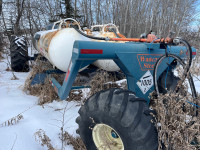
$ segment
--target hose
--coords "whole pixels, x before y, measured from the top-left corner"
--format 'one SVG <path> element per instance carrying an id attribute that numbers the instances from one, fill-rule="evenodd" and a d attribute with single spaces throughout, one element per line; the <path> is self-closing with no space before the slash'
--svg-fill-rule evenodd
<path id="1" fill-rule="evenodd" d="M 168 54 L 168 56 L 164 55 L 159 58 L 155 65 L 154 70 L 153 76 L 154 84 L 154 88 L 158 96 L 160 95 L 158 84 L 157 79 L 157 75 L 159 63 L 160 65 L 164 59 L 168 57 L 171 57 L 178 61 L 184 68 L 186 65 L 183 60 L 179 57 L 173 54 Z M 195 99 L 197 96 L 197 95 L 193 80 L 191 75 L 189 71 L 186 75 L 186 77 L 188 73 L 188 78 L 192 93 L 192 95 Z M 184 79 L 180 79 L 183 81 L 184 81 Z M 177 90 L 178 89 L 174 90 L 177 91 Z"/>
<path id="2" fill-rule="evenodd" d="M 192 96 L 195 100 L 197 97 L 197 95 L 195 87 L 194 82 L 191 75 L 189 71 L 192 63 L 192 49 L 189 43 L 186 41 L 180 38 L 175 38 L 173 42 L 177 44 L 179 44 L 181 43 L 185 45 L 187 50 L 186 56 L 187 54 L 188 56 L 188 57 L 186 65 L 185 62 L 179 57 L 173 54 L 168 54 L 167 51 L 166 51 L 165 55 L 161 56 L 157 61 L 154 68 L 153 78 L 154 84 L 154 88 L 158 96 L 160 95 L 158 86 L 157 77 L 158 67 L 160 63 L 161 65 L 162 60 L 168 57 L 171 57 L 178 61 L 183 67 L 184 69 L 183 76 L 180 81 L 176 87 L 174 91 L 177 92 L 180 90 L 180 85 L 182 85 L 185 79 L 188 78 L 188 79 L 192 94 Z M 198 115 L 198 111 L 197 110 L 196 112 L 196 116 Z M 197 105 L 196 108 L 198 110 Z"/>
<path id="3" fill-rule="evenodd" d="M 196 98 L 197 96 L 196 89 L 195 89 L 193 81 L 191 76 L 189 72 L 191 65 L 192 63 L 192 49 L 190 45 L 187 41 L 182 39 L 183 38 L 175 38 L 173 41 L 174 43 L 179 44 L 181 43 L 185 45 L 187 50 L 187 53 L 185 53 L 189 56 L 188 57 L 186 65 L 183 60 L 177 56 L 172 54 L 168 54 L 166 50 L 165 55 L 161 56 L 156 63 L 154 69 L 154 73 L 153 77 L 154 81 L 154 87 L 157 93 L 157 95 L 161 94 L 159 92 L 157 80 L 157 72 L 158 66 L 164 58 L 171 57 L 178 61 L 184 68 L 184 72 L 183 75 L 185 75 L 181 78 L 181 82 L 179 82 L 179 85 L 183 85 L 182 84 L 187 76 L 188 74 L 189 73 L 189 81 L 192 92 L 193 97 Z M 178 87 L 177 86 L 176 91 L 178 91 Z"/>
<path id="4" fill-rule="evenodd" d="M 158 66 L 162 61 L 164 59 L 168 57 L 171 57 L 178 61 L 183 67 L 185 70 L 188 69 L 187 66 L 181 58 L 173 54 L 168 54 L 168 56 L 164 55 L 159 58 L 155 65 L 154 69 L 153 78 L 154 84 L 154 88 L 158 96 L 160 95 L 159 89 L 158 86 L 157 78 Z M 177 92 L 181 89 L 179 86 L 182 85 L 182 84 L 186 77 L 188 78 L 189 84 L 191 89 L 192 95 L 192 96 L 195 100 L 197 97 L 197 95 L 193 79 L 189 71 L 185 74 L 185 78 L 180 80 L 182 82 L 178 82 L 178 86 L 176 87 L 174 91 Z M 198 116 L 198 106 L 199 108 L 198 104 L 195 104 L 196 113 L 195 115 Z"/>
<path id="5" fill-rule="evenodd" d="M 190 45 L 187 41 L 182 39 L 183 38 L 175 38 L 174 41 L 175 42 L 179 41 L 178 42 L 177 44 L 180 44 L 181 43 L 185 45 L 187 50 L 186 55 L 188 55 L 187 63 L 186 63 L 183 74 L 184 75 L 179 83 L 179 85 L 182 85 L 185 79 L 186 79 L 190 69 L 192 62 L 192 49 Z M 192 81 L 191 83 L 189 79 L 191 89 L 195 90 L 193 91 L 195 92 L 192 93 L 194 98 L 197 98 L 196 90 L 195 89 L 194 84 Z M 177 86 L 176 90 L 179 90 L 179 87 Z M 190 79 L 190 76 L 189 77 Z"/>
<path id="6" fill-rule="evenodd" d="M 185 45 L 187 50 L 187 53 L 185 54 L 187 54 L 189 58 L 188 58 L 187 62 L 186 66 L 187 64 L 186 72 L 188 72 L 191 66 L 192 62 L 192 49 L 189 43 L 185 40 L 179 37 L 176 38 L 172 41 L 176 44 L 180 44 L 181 43 Z"/>

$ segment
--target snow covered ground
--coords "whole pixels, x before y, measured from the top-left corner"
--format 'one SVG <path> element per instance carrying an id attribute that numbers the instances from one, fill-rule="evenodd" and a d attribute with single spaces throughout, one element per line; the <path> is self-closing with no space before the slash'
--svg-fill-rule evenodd
<path id="1" fill-rule="evenodd" d="M 45 150 L 49 149 L 45 146 L 44 147 L 36 141 L 34 134 L 40 129 L 44 130 L 47 136 L 51 139 L 51 143 L 55 149 L 61 149 L 61 141 L 59 138 L 60 129 L 62 125 L 61 121 L 63 117 L 62 111 L 63 113 L 65 107 L 67 107 L 67 110 L 65 114 L 65 123 L 64 130 L 67 130 L 69 134 L 75 137 L 78 136 L 76 133 L 78 126 L 75 122 L 75 120 L 78 115 L 78 111 L 80 107 L 77 102 L 73 102 L 61 101 L 59 102 L 55 101 L 52 103 L 41 106 L 37 105 L 38 97 L 28 95 L 22 91 L 25 80 L 29 73 L 15 73 L 18 79 L 19 80 L 11 80 L 12 76 L 12 71 L 6 71 L 7 65 L 5 62 L 7 62 L 4 58 L 4 62 L 0 62 L 0 150 Z M 7 125 L 8 121 L 6 121 L 16 116 L 21 113 L 23 118 L 13 125 Z M 200 92 L 200 81 L 194 78 L 195 84 L 198 92 Z M 67 150 L 73 150 L 73 147 L 70 145 L 66 145 L 65 148 Z"/>
<path id="2" fill-rule="evenodd" d="M 78 126 L 75 122 L 75 120 L 78 115 L 78 111 L 80 107 L 76 102 L 72 102 L 62 101 L 59 102 L 55 101 L 52 103 L 41 106 L 37 105 L 38 97 L 28 95 L 22 90 L 26 78 L 29 73 L 14 73 L 20 79 L 16 80 L 11 80 L 12 76 L 12 71 L 6 71 L 7 65 L 5 62 L 0 62 L 0 125 L 0 150 L 45 150 L 49 148 L 43 147 L 35 140 L 34 134 L 40 129 L 44 130 L 47 136 L 51 139 L 51 143 L 55 149 L 61 149 L 61 141 L 59 138 L 60 129 L 62 125 L 61 121 L 63 118 L 62 116 L 63 108 L 67 107 L 65 115 L 65 123 L 64 130 L 67 130 L 70 135 L 77 136 L 76 131 Z M 22 113 L 23 118 L 13 125 L 7 125 L 9 119 L 16 116 L 21 113 Z M 64 147 L 67 150 L 73 150 L 73 148 L 70 144 Z"/>

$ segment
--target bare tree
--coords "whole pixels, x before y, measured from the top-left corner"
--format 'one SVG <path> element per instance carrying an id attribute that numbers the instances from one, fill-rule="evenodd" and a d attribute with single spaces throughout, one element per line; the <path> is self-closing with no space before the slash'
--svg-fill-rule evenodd
<path id="1" fill-rule="evenodd" d="M 25 0 L 16 0 L 17 15 L 16 20 L 14 26 L 14 34 L 17 35 L 19 34 L 20 28 L 20 23 L 19 25 L 20 21 L 20 18 L 21 20 L 24 9 L 24 4 Z"/>
<path id="2" fill-rule="evenodd" d="M 168 35 L 170 30 L 173 30 L 177 36 L 181 33 L 184 28 L 188 27 L 195 17 L 192 17 L 195 12 L 195 8 L 198 0 L 130 0 L 39 0 L 8 0 L 6 1 L 0 0 L 0 12 L 2 17 L 3 15 L 5 19 L 1 18 L 1 22 L 4 22 L 4 28 L 8 28 L 8 26 L 14 26 L 15 34 L 18 34 L 20 26 L 23 26 L 26 31 L 32 35 L 33 35 L 36 30 L 40 30 L 51 21 L 55 21 L 61 18 L 72 17 L 76 19 L 84 25 L 89 27 L 94 24 L 113 23 L 119 25 L 119 29 L 121 33 L 128 37 L 138 37 L 142 33 L 146 32 L 147 33 L 152 29 L 159 37 L 163 37 Z M 4 5 L 12 5 L 12 8 L 9 8 L 4 11 Z M 1 12 L 1 3 L 3 7 Z M 81 14 L 82 18 L 77 15 Z"/>
<path id="3" fill-rule="evenodd" d="M 0 0 L 0 16 L 2 12 L 2 0 Z"/>

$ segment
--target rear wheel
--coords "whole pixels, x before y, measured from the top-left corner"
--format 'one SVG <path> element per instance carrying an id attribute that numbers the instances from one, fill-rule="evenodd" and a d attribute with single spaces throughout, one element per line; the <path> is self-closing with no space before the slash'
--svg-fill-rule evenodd
<path id="1" fill-rule="evenodd" d="M 29 67 L 28 62 L 29 58 L 28 54 L 28 50 L 27 43 L 24 37 L 19 37 L 13 36 L 11 40 L 10 50 L 11 60 L 11 67 L 13 71 L 20 72 L 25 72 L 29 71 Z"/>
<path id="2" fill-rule="evenodd" d="M 157 131 L 154 125 L 151 123 L 153 118 L 149 113 L 150 111 L 147 105 L 145 100 L 138 98 L 131 92 L 126 90 L 120 89 L 108 89 L 110 90 L 101 91 L 97 93 L 91 97 L 86 101 L 85 105 L 80 108 L 79 112 L 80 116 L 76 120 L 80 128 L 77 131 L 80 135 L 88 150 L 92 150 L 96 149 L 103 150 L 134 150 L 138 149 L 143 150 L 155 150 L 158 148 Z"/>

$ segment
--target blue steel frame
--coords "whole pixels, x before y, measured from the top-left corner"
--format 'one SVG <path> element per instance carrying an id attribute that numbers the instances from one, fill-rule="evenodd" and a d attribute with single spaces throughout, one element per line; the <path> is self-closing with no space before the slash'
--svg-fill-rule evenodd
<path id="1" fill-rule="evenodd" d="M 60 99 L 64 100 L 68 97 L 69 93 L 72 88 L 72 85 L 78 73 L 79 69 L 80 69 L 90 64 L 99 59 L 111 59 L 115 61 L 115 62 L 124 73 L 126 75 L 128 88 L 131 91 L 135 92 L 136 96 L 143 98 L 149 103 L 150 100 L 149 95 L 154 89 L 153 85 L 150 90 L 144 94 L 136 84 L 145 73 L 149 70 L 153 76 L 153 71 L 154 65 L 159 57 L 165 54 L 165 48 L 162 48 L 161 44 L 141 43 L 130 42 L 126 43 L 115 43 L 105 42 L 83 41 L 75 41 L 73 49 L 71 62 L 68 68 L 68 72 L 67 72 L 64 80 L 62 86 L 53 78 L 49 79 L 52 84 Z M 182 58 L 184 57 L 183 52 L 186 51 L 186 48 L 182 46 L 169 46 L 169 50 L 171 54 L 177 55 Z M 164 73 L 168 66 L 166 63 L 162 63 L 157 76 L 159 77 L 163 71 Z M 171 58 L 166 60 L 170 63 L 174 60 Z M 193 52 L 197 52 L 193 47 L 192 50 Z"/>

